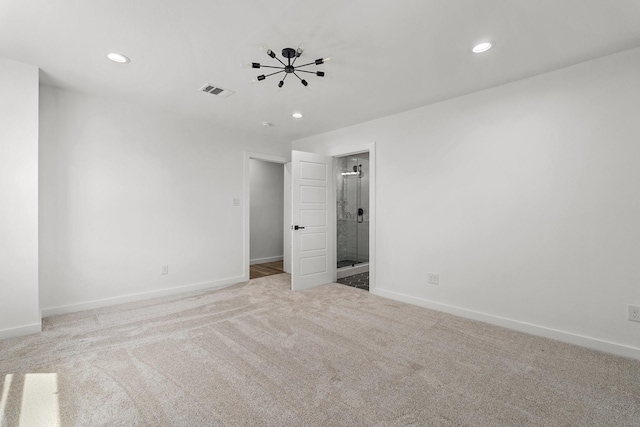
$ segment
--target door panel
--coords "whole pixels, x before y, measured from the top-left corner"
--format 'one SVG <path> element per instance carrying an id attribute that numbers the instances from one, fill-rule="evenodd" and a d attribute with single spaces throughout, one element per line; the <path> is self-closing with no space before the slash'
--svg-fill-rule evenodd
<path id="1" fill-rule="evenodd" d="M 301 179 L 318 181 L 322 182 L 326 182 L 329 178 L 328 171 L 325 164 L 316 162 L 306 161 L 300 161 L 300 177 Z"/>
<path id="2" fill-rule="evenodd" d="M 308 209 L 300 212 L 300 222 L 308 225 L 312 227 L 326 227 L 328 222 L 327 214 L 326 210 L 316 210 Z"/>
<path id="3" fill-rule="evenodd" d="M 311 234 L 304 234 L 300 236 L 300 243 L 302 251 L 315 250 L 322 250 L 327 248 L 326 235 L 323 233 L 315 233 Z"/>
<path id="4" fill-rule="evenodd" d="M 309 186 L 300 186 L 300 203 L 306 203 L 311 205 L 316 204 L 322 205 L 327 203 L 327 189 L 325 188 Z"/>
<path id="5" fill-rule="evenodd" d="M 292 290 L 306 289 L 318 285 L 332 282 L 335 268 L 335 232 L 335 221 L 330 220 L 331 216 L 335 209 L 333 205 L 333 163 L 331 157 L 297 151 L 292 151 L 292 227 L 297 225 L 299 230 L 292 230 Z"/>
<path id="6" fill-rule="evenodd" d="M 327 260 L 327 256 L 318 256 L 314 257 L 310 257 L 302 258 L 300 262 L 300 271 L 302 277 L 324 273 L 326 270 Z"/>

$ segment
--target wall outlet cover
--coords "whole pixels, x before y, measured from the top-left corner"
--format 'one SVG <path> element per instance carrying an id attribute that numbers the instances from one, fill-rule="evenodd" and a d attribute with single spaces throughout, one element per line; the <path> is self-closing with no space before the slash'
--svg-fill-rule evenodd
<path id="1" fill-rule="evenodd" d="M 439 283 L 439 274 L 433 273 L 428 273 L 428 283 L 431 284 L 438 285 Z"/>
<path id="2" fill-rule="evenodd" d="M 640 306 L 633 305 L 629 305 L 628 308 L 628 319 L 632 321 L 635 321 L 640 322 Z"/>

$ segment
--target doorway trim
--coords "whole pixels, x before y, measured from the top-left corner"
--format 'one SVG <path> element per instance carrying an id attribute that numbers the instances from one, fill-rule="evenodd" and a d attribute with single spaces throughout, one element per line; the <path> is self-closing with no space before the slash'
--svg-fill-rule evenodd
<path id="1" fill-rule="evenodd" d="M 286 157 L 244 150 L 244 157 L 243 186 L 243 247 L 243 264 L 242 268 L 244 281 L 250 280 L 250 167 L 251 159 L 259 160 L 286 165 L 291 160 Z M 285 194 L 288 189 L 284 188 Z"/>
<path id="2" fill-rule="evenodd" d="M 374 140 L 372 142 L 349 145 L 343 145 L 331 147 L 326 154 L 333 157 L 341 157 L 365 152 L 369 152 L 369 255 L 369 288 L 371 293 L 376 294 L 376 267 L 377 263 L 376 256 L 376 158 L 376 144 Z M 337 231 L 337 209 L 333 219 L 336 222 L 335 226 Z M 337 205 L 336 195 L 334 190 L 333 205 Z M 337 277 L 337 265 L 334 265 L 335 270 L 334 277 Z"/>

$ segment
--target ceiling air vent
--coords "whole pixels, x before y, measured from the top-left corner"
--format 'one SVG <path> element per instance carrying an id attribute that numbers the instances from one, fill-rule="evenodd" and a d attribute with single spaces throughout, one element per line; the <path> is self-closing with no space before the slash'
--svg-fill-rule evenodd
<path id="1" fill-rule="evenodd" d="M 218 96 L 219 97 L 226 98 L 230 96 L 235 93 L 234 91 L 227 89 L 222 88 L 211 84 L 205 84 L 204 86 L 200 88 L 200 91 L 214 95 Z"/>

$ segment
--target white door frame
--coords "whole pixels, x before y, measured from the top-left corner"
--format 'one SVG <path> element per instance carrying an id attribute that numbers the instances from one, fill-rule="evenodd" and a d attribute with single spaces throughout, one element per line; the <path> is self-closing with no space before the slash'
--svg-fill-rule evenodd
<path id="1" fill-rule="evenodd" d="M 251 159 L 259 160 L 286 165 L 291 160 L 286 157 L 244 150 L 244 156 L 243 189 L 243 238 L 244 242 L 243 247 L 243 280 L 247 282 L 250 278 L 250 162 Z M 284 188 L 284 192 L 292 190 Z M 289 228 L 285 227 L 285 235 Z M 285 240 L 284 244 L 288 244 Z"/>
<path id="2" fill-rule="evenodd" d="M 376 160 L 375 141 L 371 142 L 351 145 L 343 145 L 330 148 L 326 154 L 333 157 L 342 157 L 365 152 L 369 153 L 369 254 L 369 287 L 371 293 L 376 293 L 376 198 Z M 334 217 L 335 227 L 337 231 L 337 208 Z M 333 206 L 338 205 L 334 191 L 334 195 Z M 333 266 L 337 270 L 337 264 Z"/>

